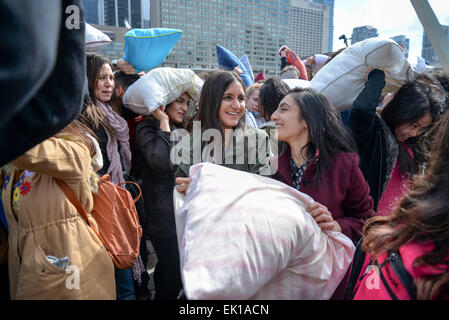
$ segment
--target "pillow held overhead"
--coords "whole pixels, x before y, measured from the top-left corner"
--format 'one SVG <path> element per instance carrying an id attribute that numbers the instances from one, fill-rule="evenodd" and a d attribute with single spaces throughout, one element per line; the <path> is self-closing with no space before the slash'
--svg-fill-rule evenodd
<path id="1" fill-rule="evenodd" d="M 111 40 L 106 34 L 87 23 L 86 22 L 85 35 L 85 45 L 87 49 L 96 48 L 104 46 L 112 42 L 111 41 Z"/>
<path id="2" fill-rule="evenodd" d="M 191 69 L 182 69 L 165 67 L 154 69 L 149 72 L 138 80 L 128 88 L 123 98 L 123 102 L 127 108 L 138 114 L 145 115 L 149 115 L 161 105 L 165 107 L 179 97 L 186 91 L 194 101 L 198 102 L 203 83 L 202 79 L 197 76 Z"/>
<path id="3" fill-rule="evenodd" d="M 149 29 L 134 29 L 127 32 L 124 36 L 124 60 L 127 61 L 135 68 L 136 72 L 145 71 L 155 68 L 163 63 L 183 34 L 183 31 L 177 29 L 161 28 L 151 28 Z"/>
<path id="4" fill-rule="evenodd" d="M 250 77 L 253 83 L 254 82 L 255 82 L 254 76 L 250 62 L 248 57 L 246 53 L 245 55 L 244 54 L 240 59 L 240 60 L 247 70 Z"/>
<path id="5" fill-rule="evenodd" d="M 384 89 L 384 93 L 397 91 L 401 85 L 415 77 L 414 73 L 401 48 L 393 39 L 377 37 L 364 40 L 348 47 L 320 69 L 313 78 L 310 83 L 310 87 L 317 90 L 327 97 L 337 110 L 342 111 L 351 108 L 354 101 L 363 89 L 365 84 L 365 77 L 370 69 L 382 69 L 385 73 L 386 85 Z"/>
<path id="6" fill-rule="evenodd" d="M 307 81 L 308 79 L 306 68 L 303 62 L 296 54 L 291 48 L 290 50 L 286 52 L 286 56 L 287 60 L 290 65 L 294 65 L 296 67 L 300 74 L 300 79 L 305 80 Z"/>
<path id="7" fill-rule="evenodd" d="M 299 88 L 308 88 L 310 85 L 310 81 L 301 79 L 282 79 L 282 81 L 286 83 L 289 87 L 290 89 Z"/>
<path id="8" fill-rule="evenodd" d="M 216 46 L 217 58 L 219 67 L 232 71 L 235 67 L 239 66 L 243 72 L 240 76 L 246 88 L 254 82 L 251 78 L 247 69 L 237 56 L 227 49 L 217 44 Z"/>

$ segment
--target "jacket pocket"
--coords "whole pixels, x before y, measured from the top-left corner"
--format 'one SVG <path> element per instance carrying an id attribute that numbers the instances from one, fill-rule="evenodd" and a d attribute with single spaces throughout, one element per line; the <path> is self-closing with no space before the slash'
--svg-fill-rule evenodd
<path id="1" fill-rule="evenodd" d="M 70 274 L 66 273 L 64 269 L 52 264 L 51 262 L 47 260 L 46 255 L 52 255 L 57 257 L 61 257 L 59 253 L 44 247 L 38 245 L 32 249 L 29 256 L 24 258 L 20 267 L 20 271 L 17 286 L 16 296 L 12 299 L 25 300 L 43 300 L 66 299 L 75 299 L 79 296 L 78 290 L 69 290 L 66 283 L 67 278 Z"/>
<path id="2" fill-rule="evenodd" d="M 47 255 L 52 255 L 58 257 L 62 257 L 60 254 L 48 249 L 44 250 L 39 244 L 35 249 L 34 256 L 34 268 L 37 273 L 42 274 L 66 274 L 66 270 L 53 264 L 47 259 Z"/>

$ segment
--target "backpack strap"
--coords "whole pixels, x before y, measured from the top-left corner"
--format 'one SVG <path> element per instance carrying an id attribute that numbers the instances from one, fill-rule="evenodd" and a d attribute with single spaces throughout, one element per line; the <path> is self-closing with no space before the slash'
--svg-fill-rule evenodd
<path id="1" fill-rule="evenodd" d="M 119 184 L 116 186 L 120 186 L 126 184 L 133 184 L 137 187 L 139 191 L 139 195 L 134 199 L 133 198 L 134 204 L 141 198 L 142 194 L 141 188 L 140 187 L 136 182 L 130 181 L 126 181 L 124 182 Z"/>
<path id="2" fill-rule="evenodd" d="M 351 272 L 349 277 L 348 284 L 345 290 L 344 299 L 347 300 L 352 300 L 355 294 L 355 286 L 357 282 L 358 276 L 360 273 L 363 266 L 363 263 L 365 259 L 366 253 L 362 250 L 363 238 L 362 238 L 358 241 L 354 255 L 354 258 L 352 264 Z"/>
<path id="3" fill-rule="evenodd" d="M 388 252 L 388 256 L 390 261 L 391 267 L 406 289 L 409 295 L 412 300 L 417 300 L 417 291 L 416 286 L 411 275 L 406 269 L 403 263 L 401 256 L 397 250 L 393 250 Z"/>
<path id="4" fill-rule="evenodd" d="M 395 295 L 385 278 L 382 271 L 382 267 L 389 261 L 387 259 L 383 264 L 379 265 L 376 259 L 376 264 L 378 267 L 380 277 L 387 291 L 392 299 L 393 300 L 398 300 L 397 296 Z"/>
<path id="5" fill-rule="evenodd" d="M 403 285 L 406 289 L 409 295 L 412 300 L 416 300 L 416 287 L 410 274 L 406 269 L 403 263 L 401 256 L 397 250 L 388 250 L 388 256 L 384 263 L 379 266 L 379 271 L 380 277 L 385 287 L 393 300 L 398 300 L 397 296 L 393 292 L 383 275 L 382 268 L 386 263 L 390 263 L 392 269 Z"/>
<path id="6" fill-rule="evenodd" d="M 133 184 L 137 187 L 139 191 L 139 195 L 134 199 L 133 198 L 134 204 L 141 198 L 142 194 L 141 188 L 140 187 L 136 182 L 132 181 L 126 181 L 124 182 L 119 184 L 116 186 L 120 186 L 126 184 Z M 105 181 L 110 181 L 110 175 L 108 174 L 104 174 L 100 179 L 100 183 L 104 182 Z"/>
<path id="7" fill-rule="evenodd" d="M 85 209 L 80 202 L 74 193 L 70 188 L 63 180 L 56 178 L 55 179 L 55 180 L 58 185 L 64 193 L 68 199 L 77 210 L 78 212 L 84 219 L 89 226 L 98 237 L 106 249 L 107 250 L 109 251 L 105 243 L 100 235 L 97 231 L 92 225 L 89 219 L 88 218 L 87 213 Z"/>

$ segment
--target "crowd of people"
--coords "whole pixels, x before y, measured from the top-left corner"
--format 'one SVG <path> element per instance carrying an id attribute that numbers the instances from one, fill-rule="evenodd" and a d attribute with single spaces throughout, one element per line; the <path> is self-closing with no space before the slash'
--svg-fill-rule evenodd
<path id="1" fill-rule="evenodd" d="M 342 115 L 322 93 L 310 88 L 290 88 L 285 79 L 312 79 L 338 52 L 330 56 L 318 54 L 303 61 L 307 75 L 286 60 L 287 46 L 280 49 L 282 65 L 280 76 L 259 80 L 246 88 L 240 76 L 242 70 L 215 70 L 200 75 L 204 81 L 198 102 L 186 91 L 147 115 L 141 115 L 128 108 L 122 99 L 129 87 L 142 78 L 127 62 L 112 63 L 107 57 L 95 54 L 85 55 L 85 74 L 87 84 L 80 113 L 62 130 L 18 156 L 1 169 L 3 216 L 1 226 L 2 297 L 12 299 L 142 299 L 173 300 L 181 298 L 183 287 L 173 199 L 173 189 L 188 194 L 190 167 L 204 161 L 255 174 L 266 175 L 308 195 L 316 201 L 306 209 L 323 231 L 340 232 L 359 245 L 367 255 L 364 266 L 378 262 L 384 266 L 392 249 L 400 253 L 406 269 L 413 279 L 416 297 L 401 289 L 389 265 L 380 290 L 373 290 L 361 285 L 351 290 L 353 299 L 389 299 L 388 291 L 392 290 L 399 299 L 449 299 L 449 150 L 448 75 L 440 70 L 422 73 L 393 92 L 385 95 L 385 72 L 376 68 L 366 73 L 365 86 L 349 110 Z M 107 173 L 115 185 L 132 179 L 141 186 L 143 197 L 136 205 L 143 232 L 139 255 L 132 267 L 123 270 L 114 266 L 105 248 L 55 182 L 59 178 L 68 184 L 87 211 L 91 211 L 99 177 Z M 177 142 L 171 136 L 178 128 L 188 132 L 179 138 L 179 144 L 194 144 L 199 140 L 200 159 L 189 153 L 190 163 L 173 163 L 171 153 Z M 148 258 L 146 243 L 149 239 L 155 250 L 157 262 L 154 272 L 155 297 L 151 297 L 146 269 Z M 66 278 L 71 266 L 76 266 L 80 279 L 77 290 L 68 289 Z M 343 299 L 351 268 L 333 295 L 332 299 Z M 204 136 L 213 129 L 220 134 L 205 142 Z M 192 130 L 192 121 L 200 121 L 201 131 Z M 356 278 L 367 277 L 364 268 Z M 253 157 L 248 156 L 254 149 L 257 154 Z"/>

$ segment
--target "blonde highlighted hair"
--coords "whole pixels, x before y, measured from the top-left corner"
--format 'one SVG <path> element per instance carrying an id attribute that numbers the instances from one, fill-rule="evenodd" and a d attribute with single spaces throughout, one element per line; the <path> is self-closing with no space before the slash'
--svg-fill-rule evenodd
<path id="1" fill-rule="evenodd" d="M 260 80 L 255 83 L 254 83 L 247 87 L 246 91 L 245 92 L 245 101 L 247 104 L 250 98 L 256 90 L 260 90 L 265 81 L 266 80 Z"/>
<path id="2" fill-rule="evenodd" d="M 97 149 L 94 142 L 92 138 L 96 139 L 96 135 L 85 125 L 77 120 L 75 120 L 71 123 L 57 134 L 56 133 L 56 137 L 62 139 L 75 142 L 80 143 L 86 146 L 89 150 L 91 158 L 91 164 L 92 168 L 90 177 L 89 178 L 89 185 L 92 192 L 96 193 L 98 190 L 98 182 L 100 178 L 93 168 L 98 167 L 97 158 Z"/>

